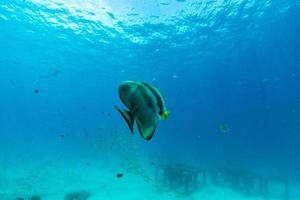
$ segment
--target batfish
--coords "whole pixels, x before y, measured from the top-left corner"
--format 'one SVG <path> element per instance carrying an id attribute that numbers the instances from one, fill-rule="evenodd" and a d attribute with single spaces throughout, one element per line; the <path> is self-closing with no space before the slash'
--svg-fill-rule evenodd
<path id="1" fill-rule="evenodd" d="M 162 94 L 157 88 L 150 85 L 144 82 L 134 81 L 123 81 L 119 87 L 119 95 L 121 100 L 129 110 L 125 110 L 121 109 L 116 106 L 115 107 L 120 113 L 123 117 L 127 123 L 127 124 L 133 134 L 134 121 L 136 121 L 139 131 L 142 137 L 147 140 L 151 139 L 156 129 L 158 123 L 160 119 L 165 120 L 168 118 L 169 113 L 166 108 L 166 102 L 165 98 Z"/>

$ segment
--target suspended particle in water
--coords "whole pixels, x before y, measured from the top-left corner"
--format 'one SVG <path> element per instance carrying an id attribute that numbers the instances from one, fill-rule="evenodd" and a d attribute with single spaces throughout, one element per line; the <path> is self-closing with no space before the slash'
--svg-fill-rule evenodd
<path id="1" fill-rule="evenodd" d="M 85 138 L 86 137 L 88 137 L 88 135 L 87 131 L 84 131 Z"/>
<path id="2" fill-rule="evenodd" d="M 15 84 L 15 82 L 11 80 L 10 81 L 9 80 L 10 84 L 14 86 Z"/>
<path id="3" fill-rule="evenodd" d="M 115 176 L 118 178 L 122 178 L 123 176 L 123 174 L 121 173 L 119 173 Z"/>

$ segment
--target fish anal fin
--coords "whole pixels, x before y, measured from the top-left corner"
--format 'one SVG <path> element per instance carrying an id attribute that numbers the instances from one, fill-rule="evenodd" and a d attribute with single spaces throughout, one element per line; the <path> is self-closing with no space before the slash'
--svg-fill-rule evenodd
<path id="1" fill-rule="evenodd" d="M 153 136 L 157 126 L 157 123 L 155 123 L 151 125 L 144 125 L 141 121 L 137 119 L 138 120 L 136 120 L 139 131 L 141 136 L 146 140 L 150 140 Z"/>
<path id="2" fill-rule="evenodd" d="M 115 107 L 120 113 L 125 120 L 127 124 L 130 129 L 132 134 L 133 134 L 134 118 L 134 117 L 130 111 L 128 111 L 120 109 L 116 106 Z"/>

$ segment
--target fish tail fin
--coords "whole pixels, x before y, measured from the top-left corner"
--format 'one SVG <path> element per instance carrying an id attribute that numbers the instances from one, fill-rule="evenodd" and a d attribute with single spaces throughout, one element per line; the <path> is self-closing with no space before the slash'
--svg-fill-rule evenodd
<path id="1" fill-rule="evenodd" d="M 127 123 L 129 128 L 130 128 L 132 135 L 133 133 L 134 117 L 132 113 L 129 111 L 119 109 L 117 106 L 114 106 L 120 113 Z"/>

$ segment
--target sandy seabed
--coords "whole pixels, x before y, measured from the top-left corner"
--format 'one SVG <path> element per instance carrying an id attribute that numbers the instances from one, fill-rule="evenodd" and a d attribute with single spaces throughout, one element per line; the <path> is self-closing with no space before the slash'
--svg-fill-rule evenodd
<path id="1" fill-rule="evenodd" d="M 38 196 L 43 200 L 61 200 L 65 199 L 65 195 L 74 192 L 84 192 L 89 194 L 88 200 L 112 200 L 116 199 L 129 200 L 173 200 L 177 199 L 196 200 L 262 200 L 265 198 L 259 197 L 247 197 L 240 193 L 228 188 L 222 188 L 214 187 L 210 184 L 196 192 L 188 196 L 184 196 L 172 191 L 166 191 L 151 178 L 145 179 L 145 175 L 137 174 L 131 172 L 121 167 L 111 167 L 103 168 L 94 163 L 86 163 L 83 165 L 69 164 L 67 165 L 62 163 L 58 164 L 41 164 L 39 168 L 36 164 L 33 166 L 13 167 L 7 168 L 1 170 L 0 195 L 0 200 L 15 200 L 20 197 L 26 200 L 31 196 Z M 294 193 L 289 200 L 296 200 L 300 199 L 295 196 L 298 190 L 293 188 Z M 84 198 L 75 198 L 72 200 L 84 200 Z M 118 172 L 122 174 L 122 177 L 117 177 Z"/>

